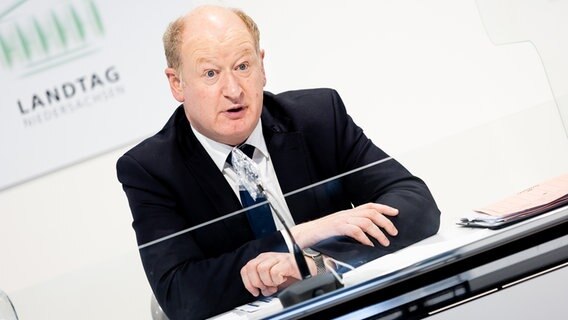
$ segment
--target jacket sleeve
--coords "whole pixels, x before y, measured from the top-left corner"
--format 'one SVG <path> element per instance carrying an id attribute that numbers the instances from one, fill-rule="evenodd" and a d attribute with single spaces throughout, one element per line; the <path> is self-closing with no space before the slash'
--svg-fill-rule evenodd
<path id="1" fill-rule="evenodd" d="M 133 156 L 126 154 L 117 161 L 118 177 L 127 196 L 134 220 L 133 225 L 137 236 L 141 258 L 149 282 L 160 305 L 170 319 L 199 319 L 211 316 L 249 302 L 255 299 L 244 287 L 240 275 L 240 270 L 249 260 L 266 251 L 285 251 L 286 247 L 281 234 L 277 232 L 262 239 L 248 242 L 236 250 L 210 258 L 195 239 L 195 232 L 214 232 L 215 224 L 192 231 L 188 231 L 189 226 L 176 200 L 163 182 L 157 177 L 151 175 Z"/>
<path id="2" fill-rule="evenodd" d="M 425 183 L 419 178 L 413 175 L 397 161 L 390 157 L 373 143 L 353 121 L 346 112 L 342 100 L 335 91 L 330 90 L 332 103 L 337 145 L 335 151 L 339 172 L 353 172 L 342 179 L 343 189 L 354 207 L 369 202 L 381 203 L 399 209 L 399 214 L 395 217 L 389 217 L 400 232 L 394 237 L 388 236 L 391 244 L 386 248 L 374 240 L 375 248 L 359 244 L 352 240 L 344 237 L 330 239 L 319 244 L 318 249 L 323 252 L 338 259 L 355 265 L 359 265 L 383 255 L 400 249 L 434 234 L 438 231 L 440 222 L 440 212 L 432 195 Z"/>

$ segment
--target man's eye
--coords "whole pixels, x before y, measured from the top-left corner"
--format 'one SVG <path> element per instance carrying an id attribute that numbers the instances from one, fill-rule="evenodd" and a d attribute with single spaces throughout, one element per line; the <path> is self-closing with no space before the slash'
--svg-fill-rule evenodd
<path id="1" fill-rule="evenodd" d="M 216 75 L 215 71 L 211 70 L 210 70 L 206 72 L 206 76 L 210 78 L 214 77 Z"/>
<path id="2" fill-rule="evenodd" d="M 239 65 L 238 64 L 238 69 L 242 71 L 246 70 L 248 69 L 248 65 L 244 63 L 243 63 Z"/>

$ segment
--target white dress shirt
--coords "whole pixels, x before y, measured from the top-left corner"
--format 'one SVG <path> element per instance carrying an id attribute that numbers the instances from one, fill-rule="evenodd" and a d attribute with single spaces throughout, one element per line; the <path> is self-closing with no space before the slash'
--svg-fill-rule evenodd
<path id="1" fill-rule="evenodd" d="M 263 187 L 269 191 L 276 199 L 279 212 L 289 227 L 294 226 L 295 223 L 287 205 L 280 187 L 278 181 L 262 132 L 261 120 L 259 119 L 258 123 L 245 143 L 254 146 L 255 150 L 252 159 L 257 165 L 260 171 L 260 178 L 263 183 Z M 236 196 L 240 199 L 239 189 L 240 185 L 236 174 L 233 169 L 226 161 L 233 147 L 222 143 L 217 142 L 203 135 L 191 126 L 192 131 L 221 172 L 233 190 Z M 274 223 L 278 231 L 284 228 L 280 221 L 271 208 Z M 292 248 L 291 242 L 286 232 L 281 232 L 289 249 Z"/>

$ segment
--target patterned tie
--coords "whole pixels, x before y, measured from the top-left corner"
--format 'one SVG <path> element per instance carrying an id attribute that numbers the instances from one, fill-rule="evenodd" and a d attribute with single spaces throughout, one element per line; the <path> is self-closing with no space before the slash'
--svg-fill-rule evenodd
<path id="1" fill-rule="evenodd" d="M 276 229 L 269 205 L 265 203 L 266 204 L 247 210 L 247 217 L 252 230 L 257 239 L 276 231 Z M 263 194 L 256 197 L 256 202 L 251 196 L 247 190 L 241 185 L 239 189 L 240 196 L 243 208 L 246 208 L 259 203 L 266 201 L 266 199 Z M 251 145 L 245 144 L 239 147 L 247 157 L 252 158 L 255 148 L 255 147 Z M 229 155 L 228 161 L 231 165 L 231 155 Z"/>

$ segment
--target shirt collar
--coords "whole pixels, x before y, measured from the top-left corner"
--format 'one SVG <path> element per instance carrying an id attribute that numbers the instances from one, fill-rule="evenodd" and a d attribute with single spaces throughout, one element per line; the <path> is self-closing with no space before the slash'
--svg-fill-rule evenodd
<path id="1" fill-rule="evenodd" d="M 198 140 L 212 159 L 221 172 L 226 164 L 227 158 L 233 147 L 213 140 L 205 136 L 195 129 L 190 123 L 191 129 Z M 260 118 L 252 133 L 245 142 L 255 147 L 257 151 L 260 151 L 261 156 L 268 158 L 269 157 L 266 145 L 262 132 L 262 124 Z M 255 152 L 255 158 L 259 153 Z"/>

